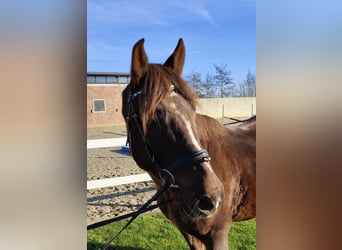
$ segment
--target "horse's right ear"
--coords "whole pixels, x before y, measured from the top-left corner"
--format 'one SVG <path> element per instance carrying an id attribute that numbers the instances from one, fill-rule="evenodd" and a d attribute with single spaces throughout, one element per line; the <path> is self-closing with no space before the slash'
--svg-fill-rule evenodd
<path id="1" fill-rule="evenodd" d="M 131 72 L 131 75 L 132 79 L 137 80 L 139 80 L 146 71 L 147 71 L 148 67 L 148 59 L 146 53 L 144 49 L 144 39 L 140 39 L 134 46 L 132 52 Z"/>

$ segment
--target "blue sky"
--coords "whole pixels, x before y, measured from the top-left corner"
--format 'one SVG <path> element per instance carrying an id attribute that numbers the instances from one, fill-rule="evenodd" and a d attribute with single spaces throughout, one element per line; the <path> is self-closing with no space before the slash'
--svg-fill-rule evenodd
<path id="1" fill-rule="evenodd" d="M 101 72 L 129 72 L 132 46 L 141 38 L 145 38 L 145 49 L 151 63 L 163 63 L 172 52 L 181 36 L 184 40 L 186 48 L 186 56 L 183 77 L 192 72 L 199 72 L 203 75 L 214 72 L 213 64 L 222 65 L 227 65 L 227 69 L 231 71 L 233 80 L 239 82 L 244 80 L 248 71 L 255 73 L 256 67 L 256 13 L 255 0 L 191 0 L 187 1 L 181 0 L 164 1 L 150 0 L 88 0 L 87 29 L 87 70 Z"/>

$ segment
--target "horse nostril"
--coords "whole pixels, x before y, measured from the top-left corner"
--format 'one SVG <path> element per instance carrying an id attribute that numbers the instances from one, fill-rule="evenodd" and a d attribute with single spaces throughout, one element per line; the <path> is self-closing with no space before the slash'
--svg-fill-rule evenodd
<path id="1" fill-rule="evenodd" d="M 202 196 L 202 197 L 199 202 L 198 207 L 198 209 L 205 211 L 212 211 L 215 207 L 211 199 L 207 196 Z"/>

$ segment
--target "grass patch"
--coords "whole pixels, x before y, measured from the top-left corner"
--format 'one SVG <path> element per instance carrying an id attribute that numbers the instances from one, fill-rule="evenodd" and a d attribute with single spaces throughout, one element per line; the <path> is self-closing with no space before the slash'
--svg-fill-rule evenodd
<path id="1" fill-rule="evenodd" d="M 189 248 L 183 236 L 178 230 L 170 221 L 166 219 L 162 213 L 152 213 L 137 218 L 107 249 L 110 250 L 140 250 L 147 249 L 162 250 L 167 249 L 188 250 Z M 230 250 L 256 250 L 256 220 L 250 220 L 248 221 L 234 223 L 229 235 L 230 243 Z M 119 221 L 87 232 L 87 250 L 96 250 L 103 246 L 123 227 L 127 220 Z"/>
<path id="2" fill-rule="evenodd" d="M 239 222 L 234 222 L 231 229 L 229 233 L 229 244 L 230 250 L 256 250 L 256 220 L 254 219 L 252 220 L 245 221 Z"/>

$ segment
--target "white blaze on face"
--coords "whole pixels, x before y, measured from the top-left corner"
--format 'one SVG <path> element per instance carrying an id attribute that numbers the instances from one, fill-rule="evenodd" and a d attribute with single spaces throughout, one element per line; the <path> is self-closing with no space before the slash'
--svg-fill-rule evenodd
<path id="1" fill-rule="evenodd" d="M 170 95 L 172 97 L 178 96 L 176 95 L 178 94 L 174 91 L 172 91 Z"/>
<path id="2" fill-rule="evenodd" d="M 175 103 L 171 103 L 170 106 L 174 109 L 176 114 L 179 115 L 179 119 L 185 124 L 186 134 L 190 137 L 191 141 L 195 148 L 195 150 L 199 150 L 198 151 L 202 150 L 202 146 L 201 148 L 199 141 L 196 138 L 193 131 L 190 121 L 180 112 L 178 111 L 176 106 Z M 204 164 L 210 169 L 208 170 L 213 171 L 210 164 Z"/>
<path id="3" fill-rule="evenodd" d="M 180 114 L 181 120 L 182 118 L 185 124 L 185 126 L 189 136 L 190 137 L 193 144 L 194 145 L 196 150 L 201 150 L 201 147 L 194 134 L 192 129 L 191 124 L 183 115 L 178 112 Z"/>
<path id="4" fill-rule="evenodd" d="M 175 103 L 171 103 L 170 106 L 174 109 L 176 114 L 179 115 L 179 119 L 185 124 L 185 128 L 187 133 L 185 134 L 188 134 L 190 138 L 192 143 L 195 147 L 196 150 L 201 150 L 201 147 L 194 134 L 192 129 L 190 121 L 182 114 L 178 111 L 176 106 Z"/>

